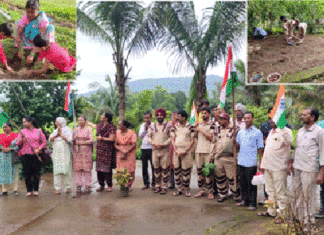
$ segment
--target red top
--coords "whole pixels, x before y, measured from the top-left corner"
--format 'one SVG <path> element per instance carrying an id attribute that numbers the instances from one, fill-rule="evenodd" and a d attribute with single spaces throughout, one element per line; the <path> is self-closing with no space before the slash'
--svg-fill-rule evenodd
<path id="1" fill-rule="evenodd" d="M 63 72 L 68 72 L 72 71 L 76 63 L 76 59 L 72 56 L 69 55 L 68 51 L 57 44 L 58 43 L 51 42 L 50 45 L 49 49 L 45 51 L 41 51 L 39 55 L 39 60 L 41 60 L 45 58 L 51 62 L 56 68 Z"/>
<path id="2" fill-rule="evenodd" d="M 7 63 L 7 60 L 5 55 L 3 51 L 3 48 L 1 43 L 1 39 L 3 39 L 2 35 L 1 37 L 0 35 L 0 62 L 3 64 Z"/>
<path id="3" fill-rule="evenodd" d="M 6 134 L 0 134 L 0 143 L 3 147 L 4 148 L 8 148 L 11 144 L 18 136 L 18 134 L 13 132 L 11 133 L 7 136 Z"/>

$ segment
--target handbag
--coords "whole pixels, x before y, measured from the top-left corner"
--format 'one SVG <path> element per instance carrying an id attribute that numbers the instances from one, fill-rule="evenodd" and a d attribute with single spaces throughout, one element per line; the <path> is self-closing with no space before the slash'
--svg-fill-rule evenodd
<path id="1" fill-rule="evenodd" d="M 46 163 L 51 161 L 51 154 L 52 154 L 50 150 L 46 147 L 45 149 L 44 147 L 41 151 L 40 156 L 42 160 L 43 163 Z M 39 142 L 40 146 L 42 144 L 41 135 L 40 129 L 38 129 L 39 137 Z"/>

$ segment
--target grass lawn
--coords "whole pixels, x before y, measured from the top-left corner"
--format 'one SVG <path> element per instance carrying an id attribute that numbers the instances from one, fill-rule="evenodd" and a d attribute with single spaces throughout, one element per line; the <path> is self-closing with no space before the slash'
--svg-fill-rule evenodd
<path id="1" fill-rule="evenodd" d="M 76 0 L 40 0 L 40 11 L 44 11 L 51 20 L 55 28 L 55 42 L 68 50 L 70 55 L 76 57 Z M 14 46 L 13 40 L 3 40 L 2 43 L 4 50 L 8 60 L 9 66 L 12 66 L 17 73 L 19 75 L 12 75 L 12 79 L 23 79 L 24 77 L 22 71 L 28 70 L 34 68 L 38 69 L 42 67 L 42 65 L 38 60 L 33 67 L 28 66 L 24 66 L 24 62 L 18 61 L 16 55 L 18 50 Z M 21 18 L 25 13 L 25 9 L 26 0 L 3 0 L 0 4 L 0 8 L 8 12 L 11 18 L 11 23 L 13 23 Z M 75 79 L 76 73 L 76 69 L 68 73 L 62 73 L 56 69 L 50 74 L 46 75 L 45 79 L 56 80 L 68 80 Z M 5 18 L 0 16 L 0 23 L 8 22 Z"/>

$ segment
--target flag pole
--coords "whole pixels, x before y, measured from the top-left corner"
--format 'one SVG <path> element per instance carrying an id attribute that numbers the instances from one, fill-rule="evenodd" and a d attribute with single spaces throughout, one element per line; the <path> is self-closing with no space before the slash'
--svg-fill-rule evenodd
<path id="1" fill-rule="evenodd" d="M 234 187 L 236 190 L 237 186 L 237 165 L 238 157 L 236 145 L 236 138 L 237 132 L 236 134 L 237 129 L 236 122 L 235 103 L 235 89 L 236 77 L 238 77 L 234 75 L 236 75 L 236 71 L 234 71 L 234 54 L 232 51 L 232 61 L 231 66 L 233 70 L 231 71 L 232 83 L 232 101 L 233 119 L 233 148 L 234 166 Z"/>
<path id="2" fill-rule="evenodd" d="M 235 88 L 234 86 L 236 77 L 233 72 L 231 72 L 232 80 L 232 99 L 233 121 L 233 147 L 234 163 L 234 187 L 236 190 L 237 186 L 237 156 L 236 139 L 236 121 L 235 104 Z"/>

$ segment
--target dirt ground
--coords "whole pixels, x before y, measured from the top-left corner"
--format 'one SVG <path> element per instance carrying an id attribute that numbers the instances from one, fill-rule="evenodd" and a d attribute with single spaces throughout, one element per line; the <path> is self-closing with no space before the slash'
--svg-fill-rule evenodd
<path id="1" fill-rule="evenodd" d="M 3 69 L 0 69 L 0 79 L 9 80 L 28 80 L 31 78 L 27 78 L 26 75 L 27 70 L 41 69 L 43 65 L 41 61 L 38 60 L 38 55 L 37 53 L 32 64 L 26 65 L 22 60 L 18 58 L 18 49 L 14 49 L 12 58 L 7 58 L 8 61 L 8 65 L 16 72 L 14 74 L 10 73 Z M 54 72 L 50 70 L 45 74 L 31 77 L 33 78 L 31 79 L 40 79 L 38 80 L 46 79 L 50 79 L 50 77 L 53 73 Z M 30 51 L 25 51 L 25 57 L 27 57 L 30 53 Z"/>
<path id="2" fill-rule="evenodd" d="M 43 67 L 43 63 L 38 60 L 38 54 L 37 52 L 32 64 L 26 65 L 25 62 L 18 58 L 18 49 L 13 47 L 10 51 L 11 55 L 7 55 L 8 65 L 13 68 L 15 72 L 14 74 L 7 72 L 0 63 L 0 79 L 15 81 L 16 80 L 31 80 L 29 79 L 38 80 L 46 80 L 50 79 L 52 75 L 56 73 L 60 73 L 60 71 L 56 69 L 54 70 L 48 70 L 47 74 L 39 75 L 35 75 L 31 78 L 27 78 L 26 75 L 27 70 L 41 69 Z M 76 24 L 67 21 L 61 20 L 56 20 L 56 16 L 51 14 L 47 14 L 53 21 L 52 23 L 56 26 L 65 27 L 73 29 L 76 29 Z M 10 3 L 10 1 L 6 0 L 2 0 L 4 5 L 5 4 L 8 6 L 10 10 L 20 12 L 25 15 L 25 11 L 24 7 Z M 31 51 L 24 51 L 24 58 L 27 58 Z M 10 43 L 14 43 L 11 39 Z"/>
<path id="3" fill-rule="evenodd" d="M 307 35 L 303 43 L 299 45 L 289 46 L 284 40 L 284 35 L 279 35 L 277 36 L 270 36 L 263 40 L 256 40 L 248 39 L 248 47 L 250 50 L 248 54 L 248 73 L 249 83 L 253 75 L 257 73 L 263 73 L 264 79 L 263 77 L 264 82 L 269 75 L 276 72 L 282 75 L 280 82 L 291 83 L 319 82 L 323 82 L 324 78 L 324 35 Z M 255 48 L 253 52 L 251 51 L 252 47 Z M 259 47 L 261 48 L 259 50 L 255 49 Z"/>

